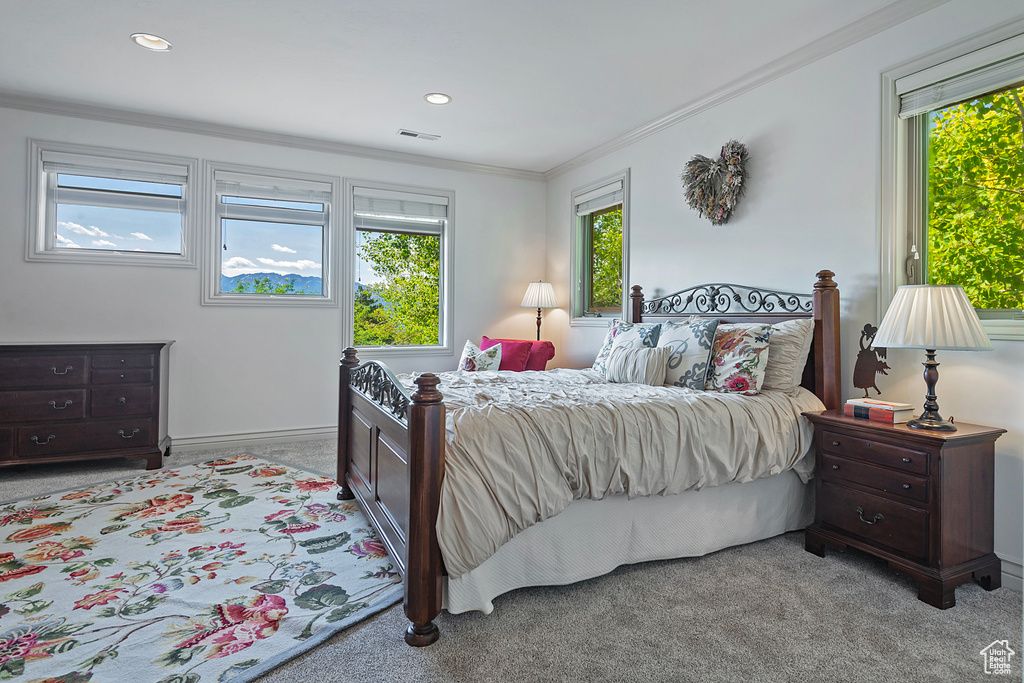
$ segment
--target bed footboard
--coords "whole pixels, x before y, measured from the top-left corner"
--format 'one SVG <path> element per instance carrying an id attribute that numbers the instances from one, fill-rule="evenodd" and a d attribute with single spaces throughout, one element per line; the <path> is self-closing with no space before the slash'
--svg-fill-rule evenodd
<path id="1" fill-rule="evenodd" d="M 410 396 L 384 363 L 373 361 L 360 365 L 354 348 L 346 348 L 340 367 L 338 453 L 339 500 L 357 499 L 384 543 L 404 581 L 404 608 L 410 623 L 404 638 L 410 645 L 423 646 L 433 643 L 439 636 L 433 620 L 440 612 L 443 568 L 435 530 L 444 464 L 444 434 L 445 408 L 437 388 L 438 378 L 429 372 L 416 378 L 417 391 Z"/>

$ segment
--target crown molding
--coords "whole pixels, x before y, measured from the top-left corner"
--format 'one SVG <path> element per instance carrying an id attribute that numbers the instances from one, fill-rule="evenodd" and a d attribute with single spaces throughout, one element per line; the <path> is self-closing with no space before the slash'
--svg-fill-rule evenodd
<path id="1" fill-rule="evenodd" d="M 360 146 L 326 140 L 290 135 L 213 123 L 148 114 L 10 92 L 0 92 L 0 107 L 42 113 L 210 136 L 233 140 L 295 148 L 341 155 L 417 165 L 469 173 L 491 175 L 541 182 L 545 181 L 545 173 L 420 155 Z"/>
<path id="2" fill-rule="evenodd" d="M 873 36 L 901 23 L 949 2 L 951 0 L 900 0 L 832 32 L 758 68 L 682 107 L 657 118 L 559 165 L 543 173 L 546 182 L 570 171 L 724 103 L 729 100 Z"/>

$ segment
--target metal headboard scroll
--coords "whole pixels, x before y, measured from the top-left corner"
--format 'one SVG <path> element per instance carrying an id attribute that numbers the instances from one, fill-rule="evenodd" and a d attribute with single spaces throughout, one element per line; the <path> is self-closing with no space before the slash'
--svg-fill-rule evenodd
<path id="1" fill-rule="evenodd" d="M 796 313 L 811 313 L 813 309 L 813 298 L 811 294 L 772 291 L 725 283 L 713 283 L 700 285 L 661 297 L 644 301 L 642 307 L 642 315 L 675 315 L 688 313 L 707 314 L 745 313 L 749 314 Z"/>
<path id="2" fill-rule="evenodd" d="M 386 409 L 395 417 L 402 422 L 406 421 L 407 410 L 412 398 L 392 372 L 384 365 L 376 361 L 369 361 L 351 370 L 350 386 L 370 400 Z"/>

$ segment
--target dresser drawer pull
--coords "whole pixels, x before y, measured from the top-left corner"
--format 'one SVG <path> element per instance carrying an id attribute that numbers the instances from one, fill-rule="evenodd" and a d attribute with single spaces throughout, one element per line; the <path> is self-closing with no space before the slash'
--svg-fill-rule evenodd
<path id="1" fill-rule="evenodd" d="M 122 397 L 119 397 L 118 402 L 119 405 L 125 405 L 126 403 L 126 397 Z"/>
<path id="2" fill-rule="evenodd" d="M 73 370 L 73 366 L 67 365 L 63 371 L 58 371 L 55 366 L 51 366 L 51 371 L 56 375 L 64 375 Z"/>
<path id="3" fill-rule="evenodd" d="M 833 464 L 832 467 L 833 470 L 840 470 L 839 465 Z"/>
<path id="4" fill-rule="evenodd" d="M 140 430 L 137 428 L 132 431 L 131 434 L 126 435 L 124 430 L 118 430 L 117 434 L 125 439 L 129 439 L 134 437 Z"/>
<path id="5" fill-rule="evenodd" d="M 832 441 L 831 445 L 834 447 L 838 447 L 840 446 L 840 442 L 838 441 Z"/>
<path id="6" fill-rule="evenodd" d="M 902 485 L 902 487 L 903 489 L 908 490 L 911 488 L 911 485 L 906 483 Z"/>
<path id="7" fill-rule="evenodd" d="M 911 463 L 911 459 L 906 457 L 903 457 L 902 460 L 903 463 Z"/>
<path id="8" fill-rule="evenodd" d="M 63 410 L 72 405 L 73 401 L 69 399 L 64 402 L 66 403 L 62 406 L 57 406 L 55 401 L 51 400 L 49 404 L 53 409 L 58 410 Z"/>
<path id="9" fill-rule="evenodd" d="M 860 520 L 866 524 L 873 525 L 878 523 L 884 520 L 884 516 L 880 513 L 876 513 L 873 518 L 873 521 L 866 520 L 863 516 L 863 509 L 857 506 L 856 511 Z"/>
<path id="10" fill-rule="evenodd" d="M 39 437 L 34 435 L 30 437 L 30 441 L 39 445 L 45 445 L 56 438 L 56 435 L 50 434 L 45 441 L 40 441 Z"/>

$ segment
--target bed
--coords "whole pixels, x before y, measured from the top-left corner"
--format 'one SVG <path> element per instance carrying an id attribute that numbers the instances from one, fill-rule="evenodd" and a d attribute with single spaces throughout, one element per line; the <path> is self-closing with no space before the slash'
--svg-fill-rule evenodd
<path id="1" fill-rule="evenodd" d="M 345 349 L 340 369 L 338 476 L 341 499 L 358 499 L 405 580 L 404 609 L 410 623 L 404 638 L 412 646 L 430 645 L 440 635 L 433 620 L 441 611 L 490 610 L 495 596 L 520 587 L 569 583 L 604 574 L 622 564 L 698 555 L 805 527 L 813 515 L 813 497 L 809 494 L 810 438 L 800 411 L 840 407 L 839 293 L 830 270 L 819 271 L 812 294 L 796 294 L 719 283 L 697 286 L 646 301 L 639 285 L 631 288 L 631 323 L 647 323 L 703 316 L 727 323 L 779 323 L 794 319 L 813 320 L 813 336 L 797 392 L 787 398 L 774 392 L 739 399 L 695 396 L 702 393 L 628 385 L 608 386 L 595 372 L 562 370 L 519 373 L 425 373 L 399 379 L 380 362 L 359 363 L 354 348 Z M 624 464 L 589 461 L 572 471 L 574 495 L 547 488 L 546 461 L 534 452 L 546 449 L 562 452 L 583 437 L 571 426 L 608 407 L 651 417 L 619 416 L 664 450 L 686 446 L 711 454 L 696 467 L 652 466 L 623 474 Z M 765 461 L 754 445 L 757 457 L 728 465 L 731 450 L 744 450 L 743 441 L 756 444 L 775 439 L 785 443 L 779 461 Z M 710 426 L 738 420 L 722 411 L 740 405 L 740 413 L 756 413 L 758 422 L 778 425 L 752 437 L 740 419 L 731 431 Z M 556 410 L 564 397 L 568 414 L 540 427 L 530 423 L 539 412 Z M 672 427 L 678 412 L 707 413 L 699 427 Z M 482 497 L 464 484 L 478 469 L 485 472 Z M 506 473 L 507 453 L 522 453 L 528 462 Z M 497 521 L 488 510 L 494 497 L 507 507 Z M 620 398 L 584 398 L 602 391 Z M 535 410 L 517 409 L 514 404 L 532 402 Z M 449 395 L 447 403 L 438 388 L 443 379 Z M 578 490 L 595 488 L 593 501 Z"/>

